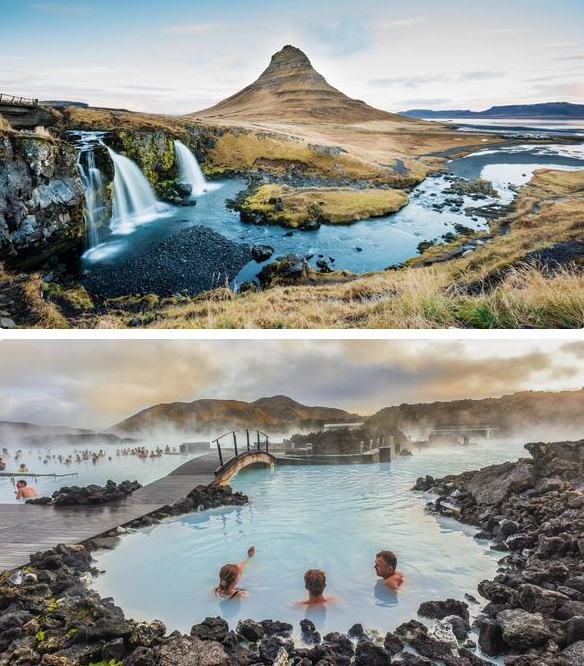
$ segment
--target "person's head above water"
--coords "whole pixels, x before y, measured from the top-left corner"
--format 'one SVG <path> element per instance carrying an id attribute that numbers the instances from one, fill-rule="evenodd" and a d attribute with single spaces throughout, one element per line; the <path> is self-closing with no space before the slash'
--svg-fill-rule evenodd
<path id="1" fill-rule="evenodd" d="M 323 593 L 326 586 L 326 575 L 322 570 L 310 569 L 304 575 L 305 588 L 309 593 L 309 594 L 315 597 L 320 597 Z"/>
<path id="2" fill-rule="evenodd" d="M 383 550 L 378 552 L 376 556 L 374 568 L 378 576 L 385 579 L 390 577 L 395 573 L 397 566 L 397 557 L 393 551 L 389 550 Z"/>
<path id="3" fill-rule="evenodd" d="M 24 480 L 20 480 L 16 483 L 16 487 L 18 488 L 22 488 L 27 486 L 27 482 Z"/>
<path id="4" fill-rule="evenodd" d="M 215 589 L 216 594 L 228 594 L 235 586 L 239 580 L 240 576 L 240 571 L 236 564 L 226 564 L 221 567 L 219 574 L 219 584 Z"/>

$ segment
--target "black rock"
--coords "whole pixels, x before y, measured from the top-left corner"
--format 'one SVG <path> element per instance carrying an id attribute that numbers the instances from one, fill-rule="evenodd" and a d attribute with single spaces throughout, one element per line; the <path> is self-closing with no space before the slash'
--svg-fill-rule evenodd
<path id="1" fill-rule="evenodd" d="M 355 658 L 353 662 L 355 666 L 391 666 L 391 655 L 382 647 L 374 644 L 368 640 L 359 640 L 355 650 Z"/>
<path id="2" fill-rule="evenodd" d="M 468 623 L 469 619 L 468 604 L 464 602 L 449 598 L 449 599 L 441 601 L 428 601 L 421 604 L 418 610 L 418 614 L 422 616 L 437 619 L 443 619 L 449 615 L 458 615 Z"/>
<path id="3" fill-rule="evenodd" d="M 202 622 L 191 627 L 190 635 L 201 639 L 202 640 L 210 640 L 222 642 L 226 638 L 229 631 L 228 623 L 222 617 L 208 617 Z"/>
<path id="4" fill-rule="evenodd" d="M 259 263 L 268 260 L 272 256 L 274 252 L 274 248 L 270 246 L 266 245 L 257 244 L 252 246 L 251 251 L 252 257 Z"/>

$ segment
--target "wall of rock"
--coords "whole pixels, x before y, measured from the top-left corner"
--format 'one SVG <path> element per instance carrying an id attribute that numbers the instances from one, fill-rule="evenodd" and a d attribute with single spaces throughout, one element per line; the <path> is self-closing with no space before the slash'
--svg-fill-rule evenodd
<path id="1" fill-rule="evenodd" d="M 75 148 L 70 144 L 41 137 L 7 133 L 0 136 L 0 259 L 12 258 L 48 250 L 53 251 L 58 248 L 77 242 L 83 235 L 83 219 L 84 189 L 77 169 Z"/>

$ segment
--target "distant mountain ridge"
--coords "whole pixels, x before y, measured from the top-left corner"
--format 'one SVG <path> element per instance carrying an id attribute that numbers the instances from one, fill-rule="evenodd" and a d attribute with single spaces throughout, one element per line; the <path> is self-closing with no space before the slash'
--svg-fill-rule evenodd
<path id="1" fill-rule="evenodd" d="M 397 115 L 371 107 L 361 100 L 352 99 L 329 84 L 323 76 L 315 70 L 304 52 L 294 46 L 288 45 L 272 56 L 270 64 L 257 80 L 240 91 L 212 107 L 191 114 L 187 117 L 221 120 L 287 120 L 330 121 L 338 123 L 356 123 L 374 120 L 402 120 Z"/>
<path id="2" fill-rule="evenodd" d="M 236 400 L 202 399 L 188 403 L 178 402 L 156 405 L 145 409 L 113 426 L 107 431 L 120 435 L 137 435 L 159 430 L 165 430 L 196 434 L 194 433 L 223 434 L 219 431 L 247 427 L 263 429 L 273 432 L 294 427 L 311 427 L 321 422 L 336 421 L 344 422 L 359 420 L 358 416 L 336 408 L 303 405 L 286 396 L 279 395 L 259 399 L 250 403 Z"/>
<path id="3" fill-rule="evenodd" d="M 410 435 L 424 433 L 436 427 L 468 425 L 494 425 L 503 433 L 534 432 L 545 438 L 549 435 L 546 431 L 549 427 L 557 433 L 576 431 L 584 438 L 584 388 L 576 391 L 548 392 L 526 391 L 495 398 L 457 400 L 444 402 L 405 404 L 385 408 L 368 418 L 367 423 L 375 427 L 396 427 Z"/>
<path id="4" fill-rule="evenodd" d="M 474 118 L 482 118 L 537 119 L 584 119 L 584 104 L 576 104 L 565 102 L 551 102 L 527 105 L 512 105 L 494 106 L 484 111 L 476 112 L 468 110 L 453 110 L 437 111 L 426 109 L 414 109 L 398 113 L 398 115 L 408 117 L 425 119 L 440 118 L 453 118 L 457 119 Z"/>

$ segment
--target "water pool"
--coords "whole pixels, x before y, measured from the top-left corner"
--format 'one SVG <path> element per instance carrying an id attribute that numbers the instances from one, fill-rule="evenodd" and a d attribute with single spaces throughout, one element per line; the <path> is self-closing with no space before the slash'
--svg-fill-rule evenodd
<path id="1" fill-rule="evenodd" d="M 476 530 L 424 513 L 425 497 L 410 490 L 416 478 L 424 474 L 443 475 L 520 457 L 522 449 L 518 443 L 490 442 L 475 446 L 425 450 L 389 463 L 366 465 L 277 467 L 273 470 L 247 468 L 234 478 L 232 486 L 250 495 L 250 505 L 191 514 L 125 536 L 117 549 L 96 553 L 97 567 L 105 573 L 95 578 L 93 585 L 103 596 L 112 596 L 131 618 L 148 620 L 161 619 L 171 629 L 188 630 L 207 616 L 221 615 L 234 625 L 239 618 L 278 619 L 292 622 L 297 630 L 299 620 L 308 615 L 323 633 L 332 630 L 346 631 L 354 622 L 385 631 L 414 616 L 421 601 L 448 597 L 463 598 L 465 591 L 475 595 L 477 582 L 494 574 L 498 556 L 471 536 Z M 249 596 L 235 601 L 222 601 L 212 593 L 221 564 L 242 560 L 251 544 L 258 552 L 246 570 L 240 586 L 249 591 Z M 327 593 L 338 595 L 337 602 L 315 612 L 294 606 L 294 601 L 303 598 L 303 576 L 307 568 L 322 568 L 328 575 Z M 384 548 L 392 548 L 399 557 L 398 568 L 405 572 L 405 584 L 396 595 L 382 587 L 373 570 L 375 553 Z"/>
<path id="2" fill-rule="evenodd" d="M 486 220 L 468 217 L 464 211 L 465 206 L 478 207 L 496 203 L 508 203 L 516 196 L 513 188 L 525 184 L 536 168 L 584 168 L 584 155 L 582 144 L 557 144 L 541 146 L 525 144 L 511 147 L 493 147 L 449 162 L 450 172 L 465 178 L 486 178 L 492 180 L 501 197 L 476 201 L 466 196 L 461 210 L 451 210 L 448 206 L 437 211 L 435 207 L 451 195 L 443 191 L 450 185 L 442 176 L 429 177 L 412 191 L 409 204 L 393 215 L 360 221 L 349 225 L 322 225 L 317 231 L 295 231 L 289 236 L 287 230 L 278 226 L 258 226 L 241 222 L 238 213 L 225 207 L 225 201 L 236 196 L 246 185 L 242 179 L 224 181 L 221 186 L 198 197 L 196 206 L 183 208 L 172 207 L 170 216 L 137 226 L 129 235 L 112 234 L 106 241 L 89 252 L 81 262 L 81 267 L 88 271 L 105 267 L 118 271 L 127 259 L 147 253 L 163 240 L 183 229 L 196 225 L 208 226 L 229 239 L 246 245 L 267 244 L 276 250 L 272 259 L 292 252 L 311 257 L 310 262 L 314 267 L 319 256 L 335 258 L 333 267 L 359 273 L 382 270 L 417 255 L 418 244 L 424 240 L 440 239 L 443 234 L 454 231 L 457 224 L 478 229 L 487 229 Z M 237 283 L 255 279 L 263 265 L 251 260 L 235 278 Z"/>
<path id="3" fill-rule="evenodd" d="M 20 463 L 25 463 L 31 473 L 46 474 L 75 474 L 77 475 L 59 478 L 49 477 L 24 477 L 29 485 L 34 486 L 39 492 L 39 496 L 50 495 L 62 486 L 95 484 L 102 485 L 110 478 L 117 483 L 127 479 L 140 481 L 144 485 L 164 476 L 187 460 L 193 458 L 195 454 L 163 455 L 159 458 L 140 459 L 136 456 L 117 456 L 116 451 L 127 447 L 127 444 L 92 443 L 89 447 L 80 447 L 68 444 L 47 447 L 22 446 L 23 452 L 21 459 L 16 463 L 14 457 L 15 448 L 9 448 L 11 456 L 6 459 L 7 465 L 5 472 L 15 473 Z M 47 454 L 66 457 L 72 454 L 75 459 L 76 452 L 87 448 L 93 451 L 104 450 L 106 455 L 95 464 L 90 460 L 67 465 L 52 458 L 45 464 L 43 460 Z M 15 489 L 13 479 L 0 477 L 0 503 L 15 503 Z M 147 448 L 157 448 L 153 445 Z"/>

